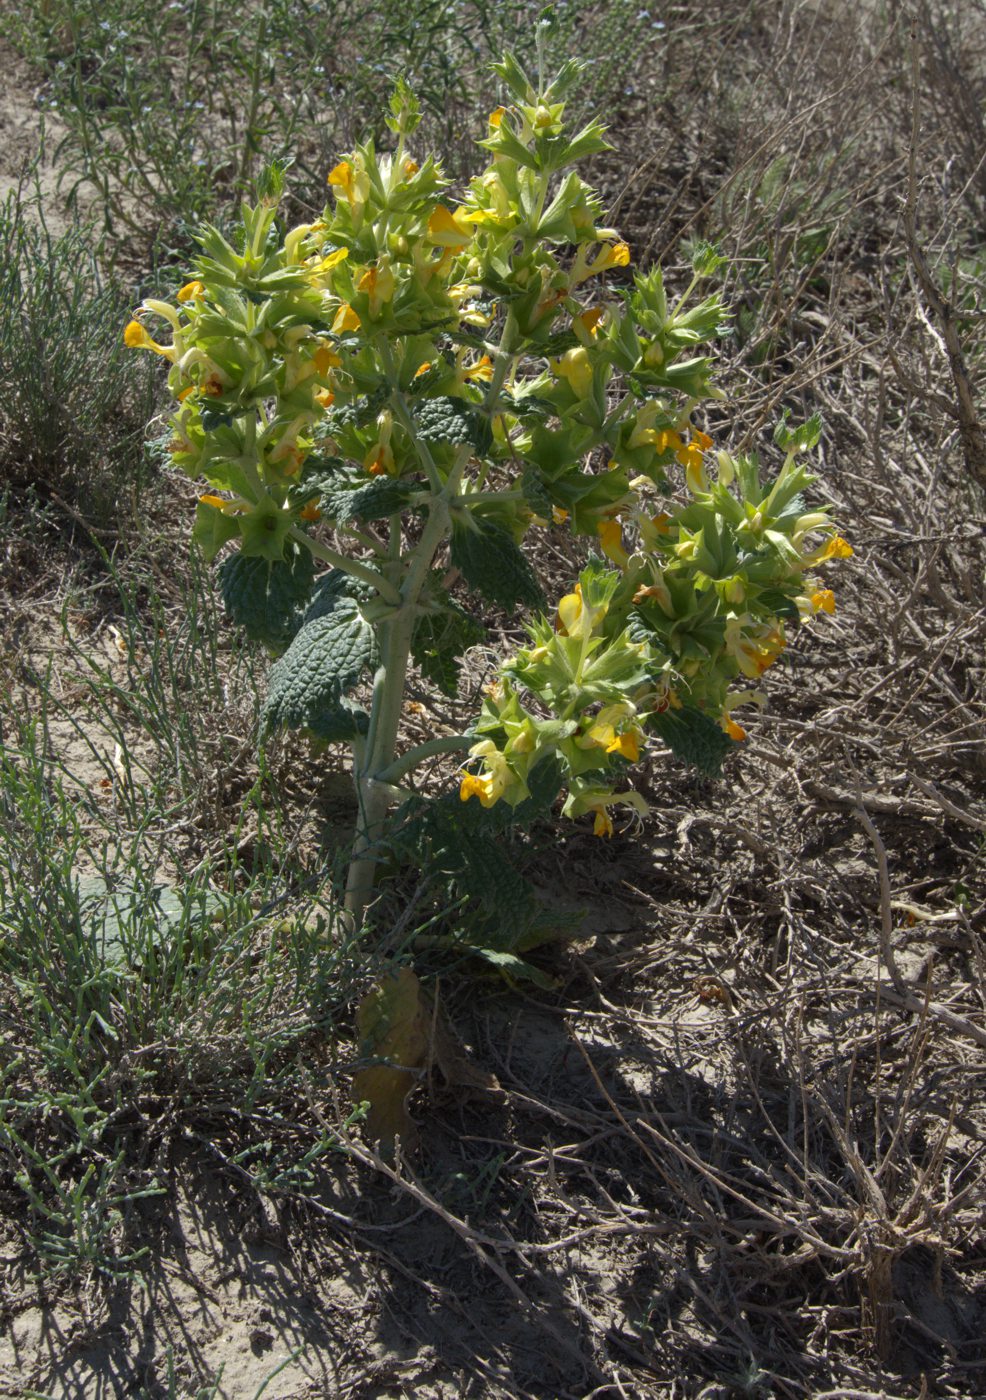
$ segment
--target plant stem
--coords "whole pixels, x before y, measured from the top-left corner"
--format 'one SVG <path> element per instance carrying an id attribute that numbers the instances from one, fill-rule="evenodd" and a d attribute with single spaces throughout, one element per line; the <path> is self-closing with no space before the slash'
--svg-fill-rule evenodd
<path id="1" fill-rule="evenodd" d="M 371 897 L 377 862 L 375 850 L 393 794 L 390 778 L 401 714 L 410 649 L 420 596 L 425 586 L 434 556 L 449 528 L 450 516 L 445 493 L 433 497 L 422 536 L 411 556 L 407 573 L 400 591 L 400 608 L 380 626 L 381 658 L 374 680 L 369 731 L 362 763 L 355 754 L 353 772 L 359 811 L 358 824 L 347 881 L 345 910 L 354 927 L 358 927 Z"/>
<path id="2" fill-rule="evenodd" d="M 385 601 L 395 606 L 401 604 L 401 595 L 397 588 L 378 570 L 343 555 L 314 539 L 296 526 L 289 531 L 290 538 L 308 548 L 314 557 L 368 584 L 376 590 Z"/>
<path id="3" fill-rule="evenodd" d="M 422 743 L 396 759 L 388 768 L 377 774 L 376 781 L 393 785 L 427 758 L 441 754 L 469 749 L 476 741 L 476 735 L 446 735 L 433 738 Z"/>

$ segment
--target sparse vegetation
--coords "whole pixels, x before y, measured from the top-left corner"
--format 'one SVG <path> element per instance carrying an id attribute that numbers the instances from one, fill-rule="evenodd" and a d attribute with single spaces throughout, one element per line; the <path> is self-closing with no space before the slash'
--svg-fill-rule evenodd
<path id="1" fill-rule="evenodd" d="M 143 298 L 173 294 L 201 217 L 233 233 L 238 202 L 269 155 L 294 156 L 288 219 L 312 219 L 337 152 L 370 135 L 395 74 L 403 70 L 423 101 L 423 138 L 457 178 L 472 164 L 468 135 L 500 95 L 486 64 L 511 46 L 530 59 L 535 12 L 525 5 L 145 6 L 138 1 L 16 0 L 0 18 L 11 132 L 45 118 L 47 159 L 20 181 L 19 152 L 1 147 L 0 284 L 0 1198 L 3 1206 L 0 1389 L 13 1395 L 256 1396 L 310 1395 L 972 1397 L 986 1390 L 982 1105 L 986 1039 L 983 501 L 974 430 L 984 421 L 982 100 L 986 89 L 986 6 L 927 0 L 897 7 L 734 0 L 717 7 L 557 6 L 550 55 L 590 61 L 585 108 L 602 111 L 618 154 L 588 168 L 638 269 L 661 263 L 672 296 L 687 286 L 697 245 L 716 242 L 736 331 L 721 347 L 728 406 L 711 405 L 706 428 L 734 457 L 760 444 L 785 409 L 794 423 L 822 414 L 817 469 L 852 545 L 834 617 L 773 667 L 769 699 L 719 784 L 660 759 L 641 779 L 652 816 L 644 833 L 601 842 L 545 813 L 488 869 L 492 899 L 520 866 L 546 914 L 529 947 L 477 960 L 464 888 L 395 847 L 372 942 L 340 936 L 334 891 L 356 818 L 348 777 L 295 735 L 255 747 L 267 658 L 221 626 L 220 581 L 186 551 L 191 492 L 160 450 L 153 377 L 120 340 L 121 321 Z M 415 1084 L 416 1155 L 378 1156 L 354 1106 L 356 1011 L 373 985 L 410 986 L 408 1044 L 425 1045 Z M 525 640 L 511 614 L 486 608 L 489 643 L 468 651 L 457 698 L 413 674 L 401 732 L 408 747 L 433 737 L 432 704 L 448 732 L 461 732 L 501 656 Z M 536 561 L 556 598 L 585 561 L 579 545 L 552 533 Z M 454 791 L 456 760 L 438 757 L 419 782 L 422 797 Z"/>

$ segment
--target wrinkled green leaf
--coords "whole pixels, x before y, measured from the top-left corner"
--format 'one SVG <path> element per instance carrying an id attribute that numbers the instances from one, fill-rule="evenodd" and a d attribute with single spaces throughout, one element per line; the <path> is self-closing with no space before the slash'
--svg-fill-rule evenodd
<path id="1" fill-rule="evenodd" d="M 692 706 L 684 706 L 679 709 L 669 709 L 651 718 L 650 726 L 667 744 L 674 755 L 712 777 L 718 776 L 724 758 L 734 744 L 714 719 Z"/>
<path id="2" fill-rule="evenodd" d="M 366 731 L 366 713 L 346 701 L 345 694 L 376 661 L 376 641 L 372 627 L 364 619 L 355 600 L 343 594 L 329 594 L 322 600 L 327 610 L 305 622 L 285 653 L 270 671 L 268 694 L 263 713 L 263 728 L 268 731 L 281 727 L 307 730 L 327 742 L 336 742 Z"/>
<path id="3" fill-rule="evenodd" d="M 450 549 L 451 561 L 469 585 L 483 597 L 507 610 L 513 609 L 518 603 L 530 607 L 544 607 L 544 595 L 531 566 L 507 530 L 493 521 L 477 520 L 473 529 L 462 526 L 454 529 Z"/>
<path id="4" fill-rule="evenodd" d="M 227 614 L 232 622 L 243 629 L 251 640 L 259 641 L 272 650 L 279 651 L 288 645 L 300 626 L 304 608 L 309 599 L 314 577 L 313 558 L 309 550 L 289 544 L 286 560 L 273 560 L 236 553 L 223 562 L 218 571 L 220 591 Z"/>
<path id="5" fill-rule="evenodd" d="M 488 417 L 482 414 L 474 407 L 458 398 L 437 397 L 423 400 L 417 404 L 415 411 L 417 434 L 422 441 L 434 444 L 471 445 L 481 456 L 490 450 L 492 443 L 492 433 Z"/>

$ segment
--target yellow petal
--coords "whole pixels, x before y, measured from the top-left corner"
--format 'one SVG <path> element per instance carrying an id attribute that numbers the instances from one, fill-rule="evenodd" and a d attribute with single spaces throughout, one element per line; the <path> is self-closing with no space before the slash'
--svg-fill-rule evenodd
<path id="1" fill-rule="evenodd" d="M 142 324 L 136 320 L 131 320 L 124 329 L 124 344 L 129 348 L 138 348 L 147 349 L 174 362 L 175 358 L 175 351 L 173 347 L 161 345 L 153 339 Z"/>
<path id="2" fill-rule="evenodd" d="M 429 219 L 428 228 L 428 237 L 434 243 L 447 248 L 463 247 L 471 241 L 471 235 L 463 230 L 453 214 L 444 205 L 437 205 Z"/>
<path id="3" fill-rule="evenodd" d="M 493 376 L 492 362 L 489 355 L 484 354 L 472 365 L 463 371 L 463 378 L 476 380 L 491 381 Z"/>
<path id="4" fill-rule="evenodd" d="M 345 332 L 358 330 L 361 324 L 360 317 L 347 303 L 343 303 L 338 309 L 331 328 L 333 333 L 339 335 Z"/>
<path id="5" fill-rule="evenodd" d="M 329 173 L 327 181 L 329 185 L 338 188 L 347 193 L 351 190 L 353 181 L 352 167 L 348 161 L 341 161 Z"/>
<path id="6" fill-rule="evenodd" d="M 837 535 L 828 541 L 821 558 L 826 560 L 832 558 L 847 558 L 852 556 L 854 551 L 851 545 L 843 538 Z"/>
<path id="7" fill-rule="evenodd" d="M 131 320 L 124 329 L 124 343 L 129 348 L 146 348 L 151 338 L 141 323 L 135 320 Z"/>
<path id="8" fill-rule="evenodd" d="M 629 556 L 622 544 L 622 530 L 618 520 L 609 520 L 598 523 L 597 528 L 603 553 L 621 569 L 625 570 L 629 561 Z"/>
<path id="9" fill-rule="evenodd" d="M 578 628 L 583 616 L 583 605 L 580 586 L 576 584 L 576 588 L 573 593 L 564 596 L 559 602 L 557 616 L 557 629 L 566 635 L 578 635 Z"/>
<path id="10" fill-rule="evenodd" d="M 309 267 L 309 277 L 320 277 L 327 273 L 349 257 L 349 248 L 343 247 L 334 250 Z"/>
<path id="11" fill-rule="evenodd" d="M 187 283 L 178 291 L 177 297 L 178 302 L 185 303 L 193 299 L 203 297 L 205 290 L 204 286 L 200 281 L 194 280 Z"/>
<path id="12" fill-rule="evenodd" d="M 615 752 L 632 762 L 638 762 L 640 754 L 639 738 L 636 731 L 631 730 L 624 734 L 615 736 L 614 740 L 606 746 L 606 752 Z"/>
<path id="13" fill-rule="evenodd" d="M 321 344 L 313 356 L 313 364 L 318 375 L 324 377 L 330 368 L 341 366 L 342 361 L 339 356 L 327 346 Z"/>
<path id="14" fill-rule="evenodd" d="M 595 817 L 593 831 L 594 836 L 602 838 L 611 838 L 614 830 L 612 821 L 604 807 L 600 806 L 593 809 L 595 813 Z"/>

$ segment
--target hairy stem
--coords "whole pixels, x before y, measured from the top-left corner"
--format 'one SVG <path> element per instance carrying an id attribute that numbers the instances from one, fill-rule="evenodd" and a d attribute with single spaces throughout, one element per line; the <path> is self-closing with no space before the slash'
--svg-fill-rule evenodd
<path id="1" fill-rule="evenodd" d="M 371 897 L 377 862 L 376 848 L 393 795 L 391 775 L 403 701 L 412 636 L 421 596 L 436 552 L 449 528 L 449 509 L 444 494 L 433 498 L 423 533 L 410 558 L 404 582 L 400 590 L 400 608 L 380 625 L 381 658 L 374 680 L 370 724 L 363 761 L 354 760 L 354 775 L 358 804 L 358 826 L 348 875 L 345 906 L 348 917 L 358 926 Z"/>

